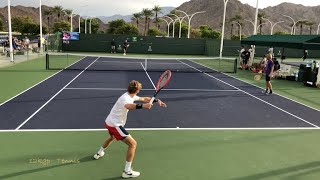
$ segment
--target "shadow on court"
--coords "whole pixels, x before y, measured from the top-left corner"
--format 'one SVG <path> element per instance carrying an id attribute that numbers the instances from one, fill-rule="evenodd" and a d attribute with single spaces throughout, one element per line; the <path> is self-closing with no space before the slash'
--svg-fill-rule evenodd
<path id="1" fill-rule="evenodd" d="M 284 175 L 290 173 L 294 173 L 298 171 L 300 171 L 316 168 L 318 169 L 312 170 L 310 172 L 310 170 L 304 173 L 291 176 L 290 177 L 289 179 L 291 180 L 295 178 L 297 176 L 301 176 L 302 174 L 306 175 L 305 173 L 309 174 L 313 173 L 318 172 L 320 171 L 320 161 L 313 161 L 315 162 L 311 162 L 299 165 L 289 167 L 281 169 L 269 171 L 252 175 L 237 178 L 233 178 L 229 180 L 258 180 L 268 178 L 275 177 L 279 175 Z"/>
<path id="2" fill-rule="evenodd" d="M 4 175 L 1 175 L 0 178 L 1 179 L 13 178 L 19 176 L 21 176 L 29 174 L 35 173 L 52 169 L 66 166 L 75 165 L 77 165 L 74 163 L 64 163 L 66 164 L 61 164 L 45 167 L 39 168 L 28 170 L 23 171 L 19 172 L 12 173 Z M 79 158 L 80 164 L 83 163 L 94 161 L 93 157 L 91 156 L 87 156 L 80 159 Z"/>

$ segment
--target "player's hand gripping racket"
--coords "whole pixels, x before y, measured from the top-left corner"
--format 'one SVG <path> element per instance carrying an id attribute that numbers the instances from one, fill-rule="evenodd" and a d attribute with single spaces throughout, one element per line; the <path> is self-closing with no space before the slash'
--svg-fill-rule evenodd
<path id="1" fill-rule="evenodd" d="M 149 103 L 152 104 L 154 100 L 157 95 L 169 82 L 171 78 L 171 72 L 170 70 L 166 70 L 160 77 L 158 81 L 156 86 L 156 90 L 153 97 L 151 99 Z"/>

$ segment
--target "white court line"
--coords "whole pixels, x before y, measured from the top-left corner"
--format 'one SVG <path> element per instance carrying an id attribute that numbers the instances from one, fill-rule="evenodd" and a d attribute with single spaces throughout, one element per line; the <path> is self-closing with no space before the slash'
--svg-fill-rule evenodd
<path id="1" fill-rule="evenodd" d="M 234 86 L 215 77 L 207 73 L 204 73 L 204 74 L 217 80 L 227 85 L 229 85 L 229 86 L 239 90 L 240 91 L 254 98 L 271 106 L 281 111 L 302 121 L 304 121 L 304 122 L 317 128 L 318 128 L 320 127 L 306 120 L 291 113 L 283 109 L 268 102 L 249 93 L 242 90 L 241 89 Z M 185 64 L 190 67 L 200 72 L 202 71 L 190 65 L 180 61 L 180 62 Z"/>
<path id="2" fill-rule="evenodd" d="M 143 65 L 143 63 L 141 63 L 141 65 L 143 68 L 145 72 L 148 77 L 154 88 L 155 91 L 156 87 L 153 82 L 151 78 Z"/>
<path id="3" fill-rule="evenodd" d="M 75 77 L 67 84 L 59 91 L 53 96 L 44 104 L 35 112 L 21 124 L 14 130 L 18 130 L 25 124 L 33 117 L 42 109 L 49 103 L 59 94 L 69 85 L 75 80 L 86 70 L 100 58 L 98 58 L 95 60 L 88 66 Z"/>
<path id="4" fill-rule="evenodd" d="M 50 76 L 36 84 L 32 86 L 18 94 L 9 99 L 1 104 L 0 103 L 0 107 L 5 104 L 17 97 L 30 90 L 40 84 L 46 81 L 52 77 L 58 74 L 64 70 L 65 69 L 63 69 L 59 71 Z M 87 57 L 84 57 L 80 59 L 67 67 L 67 68 L 84 59 L 85 58 Z"/>
<path id="5" fill-rule="evenodd" d="M 162 89 L 162 91 L 192 91 L 209 92 L 239 92 L 239 90 L 238 89 L 232 90 L 222 90 L 206 89 Z M 118 90 L 121 91 L 126 90 L 128 89 L 122 88 L 65 88 L 65 90 L 98 90 L 111 91 L 116 90 L 114 91 Z M 143 90 L 148 91 L 154 91 L 154 89 L 141 89 L 143 92 Z"/>
<path id="6" fill-rule="evenodd" d="M 120 63 L 127 64 L 125 63 L 132 64 L 145 63 L 143 62 L 138 62 L 140 61 L 135 62 L 131 62 L 119 61 L 105 61 L 101 60 L 103 61 L 97 61 L 97 63 Z M 171 63 L 157 62 L 148 62 L 148 64 L 163 64 L 167 65 L 178 64 L 182 64 L 180 63 Z"/>
<path id="7" fill-rule="evenodd" d="M 220 72 L 217 70 L 207 66 L 199 63 L 197 62 L 192 61 L 190 62 L 195 63 L 199 65 L 200 65 L 209 69 L 215 70 L 215 71 L 225 75 L 229 77 L 233 78 L 246 83 L 253 86 L 263 90 L 265 90 L 265 89 L 259 86 L 246 81 L 240 79 L 236 77 L 234 77 L 225 73 L 221 72 Z M 294 102 L 309 108 L 317 111 L 320 112 L 320 109 L 317 109 L 308 105 L 302 103 L 295 100 L 289 98 L 285 96 L 278 94 L 274 92 L 272 93 L 275 94 L 286 99 Z"/>
<path id="8" fill-rule="evenodd" d="M 173 131 L 186 130 L 190 131 L 201 130 L 223 131 L 242 131 L 267 130 L 295 130 L 320 130 L 319 128 L 311 127 L 288 127 L 268 128 L 180 128 L 177 127 L 173 128 L 126 128 L 126 130 L 133 131 Z M 20 130 L 0 130 L 0 133 L 13 132 L 86 132 L 95 131 L 93 132 L 102 131 L 107 131 L 107 129 L 24 129 Z"/>

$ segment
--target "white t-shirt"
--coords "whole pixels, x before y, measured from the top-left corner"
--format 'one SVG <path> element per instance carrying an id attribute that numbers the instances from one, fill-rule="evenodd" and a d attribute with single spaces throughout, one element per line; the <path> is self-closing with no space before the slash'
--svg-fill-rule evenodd
<path id="1" fill-rule="evenodd" d="M 119 126 L 123 126 L 126 124 L 127 116 L 129 110 L 126 107 L 125 109 L 125 104 L 131 104 L 135 101 L 139 100 L 140 97 L 138 96 L 130 97 L 129 93 L 127 92 L 120 96 L 119 98 L 113 107 L 105 121 L 108 126 L 114 127 Z"/>

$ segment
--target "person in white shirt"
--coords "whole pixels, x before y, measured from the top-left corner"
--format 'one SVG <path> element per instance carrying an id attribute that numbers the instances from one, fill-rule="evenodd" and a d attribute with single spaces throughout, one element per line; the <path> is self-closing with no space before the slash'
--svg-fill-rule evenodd
<path id="1" fill-rule="evenodd" d="M 138 177 L 140 174 L 140 172 L 134 171 L 132 170 L 131 165 L 134 158 L 137 143 L 133 137 L 128 133 L 124 127 L 126 123 L 127 117 L 129 110 L 142 109 L 151 109 L 153 105 L 150 103 L 151 99 L 150 97 L 142 97 L 136 96 L 142 88 L 142 84 L 139 82 L 134 80 L 130 82 L 128 87 L 128 91 L 121 96 L 119 98 L 111 110 L 105 121 L 105 127 L 108 129 L 110 136 L 104 143 L 97 153 L 94 155 L 94 159 L 98 159 L 104 155 L 104 151 L 115 139 L 118 141 L 120 140 L 129 146 L 127 151 L 125 168 L 122 174 L 122 178 L 127 178 Z M 165 103 L 158 99 L 153 102 L 157 102 L 160 107 L 166 107 Z M 136 101 L 144 102 L 143 104 L 137 103 L 133 103 Z"/>

